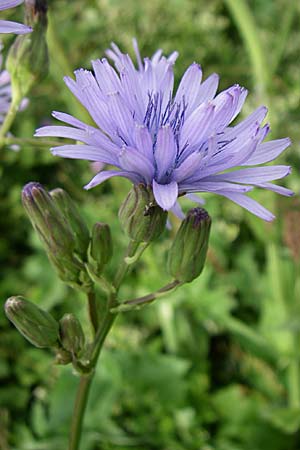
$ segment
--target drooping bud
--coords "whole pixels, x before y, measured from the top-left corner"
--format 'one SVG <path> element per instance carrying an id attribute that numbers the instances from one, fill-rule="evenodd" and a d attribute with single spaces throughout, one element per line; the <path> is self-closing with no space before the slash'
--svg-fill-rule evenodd
<path id="1" fill-rule="evenodd" d="M 79 321 L 73 314 L 65 314 L 59 322 L 60 334 L 61 343 L 63 348 L 72 354 L 77 355 L 81 352 L 84 347 L 85 342 L 85 338 L 83 330 Z"/>
<path id="2" fill-rule="evenodd" d="M 67 192 L 60 188 L 57 188 L 49 192 L 51 197 L 73 230 L 75 242 L 75 250 L 83 261 L 87 261 L 87 251 L 89 244 L 90 238 L 89 231 L 85 222 L 79 213 L 77 208 L 75 204 Z"/>
<path id="3" fill-rule="evenodd" d="M 20 296 L 15 296 L 8 299 L 5 304 L 5 312 L 8 318 L 15 326 L 22 335 L 32 344 L 37 347 L 43 348 L 44 347 L 56 347 L 59 341 L 59 324 L 50 314 L 24 298 Z"/>
<path id="4" fill-rule="evenodd" d="M 186 217 L 181 224 L 169 251 L 168 256 L 168 264 L 167 262 L 168 271 L 173 278 L 181 282 L 190 282 L 199 276 L 203 269 L 205 261 L 208 246 L 211 223 L 211 219 L 207 212 L 201 208 L 194 208 L 189 211 Z"/>
<path id="5" fill-rule="evenodd" d="M 94 266 L 94 271 L 96 275 L 100 275 L 102 271 L 104 266 L 109 262 L 112 256 L 113 252 L 113 247 L 111 234 L 110 229 L 108 224 L 98 222 L 93 225 L 90 252 L 91 259 Z"/>
<path id="6" fill-rule="evenodd" d="M 68 218 L 64 216 L 62 212 L 48 192 L 39 183 L 31 182 L 24 187 L 22 193 L 22 199 L 24 207 L 33 225 L 45 247 L 48 257 L 56 269 L 59 276 L 62 280 L 72 286 L 84 290 L 88 290 L 92 283 L 87 273 L 84 265 L 78 257 L 76 250 L 76 241 L 74 232 L 68 221 Z"/>
<path id="7" fill-rule="evenodd" d="M 158 238 L 165 228 L 167 217 L 167 212 L 162 210 L 156 203 L 151 189 L 141 184 L 137 185 L 134 185 L 119 209 L 119 219 L 124 230 L 128 234 L 130 238 L 137 242 L 150 242 Z"/>
<path id="8" fill-rule="evenodd" d="M 22 99 L 30 90 L 33 84 L 43 79 L 48 71 L 48 54 L 46 41 L 47 19 L 47 0 L 25 0 L 25 14 L 26 24 L 31 26 L 33 29 L 32 33 L 21 35 L 16 38 L 9 52 L 6 63 L 6 67 L 11 76 L 12 92 L 13 98 Z"/>

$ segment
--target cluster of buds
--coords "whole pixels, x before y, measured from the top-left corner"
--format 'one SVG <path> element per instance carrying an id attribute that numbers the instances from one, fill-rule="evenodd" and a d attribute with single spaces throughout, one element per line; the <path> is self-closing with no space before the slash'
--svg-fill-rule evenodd
<path id="1" fill-rule="evenodd" d="M 55 351 L 58 363 L 63 364 L 67 364 L 81 357 L 85 347 L 85 336 L 79 320 L 72 314 L 65 314 L 59 322 L 49 313 L 31 302 L 20 296 L 16 296 L 8 299 L 5 304 L 5 312 L 8 318 L 25 338 L 34 346 L 40 348 L 51 348 Z"/>
<path id="2" fill-rule="evenodd" d="M 194 208 L 188 212 L 179 229 L 175 237 L 168 254 L 168 261 L 167 265 L 169 274 L 181 284 L 190 282 L 199 276 L 203 269 L 206 257 L 208 245 L 211 224 L 211 220 L 207 212 L 202 208 Z M 161 209 L 156 203 L 151 189 L 141 184 L 134 186 L 129 193 L 119 210 L 119 219 L 124 230 L 131 239 L 138 242 L 150 242 L 158 238 L 166 227 L 167 212 Z"/>
<path id="3" fill-rule="evenodd" d="M 112 257 L 112 239 L 109 226 L 99 222 L 95 224 L 90 235 L 88 228 L 69 195 L 62 188 L 48 192 L 38 182 L 27 183 L 22 192 L 22 199 L 24 207 L 47 252 L 49 258 L 55 267 L 60 278 L 69 285 L 89 293 L 93 288 L 93 282 L 89 274 L 95 275 L 98 281 L 103 281 L 102 273 Z M 5 309 L 7 316 L 25 338 L 38 347 L 49 347 L 55 349 L 58 363 L 63 364 L 73 363 L 76 368 L 80 366 L 80 370 L 89 370 L 88 366 L 82 364 L 85 347 L 85 337 L 80 322 L 73 314 L 66 314 L 58 322 L 47 312 L 22 297 L 10 297 L 6 302 Z M 208 245 L 211 221 L 207 212 L 201 208 L 196 208 L 189 211 L 180 226 L 169 250 L 167 268 L 174 281 L 165 289 L 161 289 L 158 293 L 167 292 L 171 287 L 190 282 L 200 275 L 204 266 Z M 120 221 L 126 233 L 138 244 L 147 244 L 160 236 L 165 228 L 167 213 L 156 204 L 150 189 L 142 185 L 133 187 L 119 210 Z M 145 298 L 152 300 L 157 296 L 150 295 Z"/>
<path id="4" fill-rule="evenodd" d="M 24 207 L 32 224 L 43 243 L 49 259 L 55 268 L 61 280 L 73 287 L 88 292 L 92 288 L 93 282 L 88 273 L 92 272 L 99 277 L 110 260 L 112 255 L 112 241 L 109 226 L 103 223 L 96 223 L 92 230 L 91 236 L 88 228 L 84 220 L 79 213 L 76 206 L 67 192 L 60 188 L 47 192 L 41 184 L 32 182 L 24 186 L 22 193 L 22 199 Z"/>

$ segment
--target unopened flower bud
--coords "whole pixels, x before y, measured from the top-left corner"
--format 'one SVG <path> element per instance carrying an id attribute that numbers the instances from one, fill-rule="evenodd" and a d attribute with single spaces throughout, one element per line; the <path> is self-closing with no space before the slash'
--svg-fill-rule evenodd
<path id="1" fill-rule="evenodd" d="M 91 242 L 90 253 L 91 258 L 94 263 L 94 270 L 97 275 L 100 275 L 102 271 L 104 266 L 109 262 L 112 256 L 113 251 L 113 247 L 110 229 L 108 224 L 98 222 L 93 225 Z"/>
<path id="2" fill-rule="evenodd" d="M 158 238 L 165 228 L 167 217 L 167 212 L 162 210 L 156 203 L 151 189 L 141 184 L 137 185 L 134 185 L 119 209 L 119 218 L 124 231 L 128 234 L 130 238 L 137 242 L 149 242 Z"/>
<path id="3" fill-rule="evenodd" d="M 59 323 L 47 312 L 20 296 L 15 296 L 8 299 L 5 304 L 5 312 L 10 321 L 11 321 L 22 335 L 32 344 L 37 347 L 55 347 L 59 341 Z"/>
<path id="4" fill-rule="evenodd" d="M 44 245 L 49 258 L 56 269 L 59 276 L 62 280 L 73 287 L 77 287 L 84 290 L 89 290 L 91 281 L 86 271 L 83 263 L 78 256 L 77 247 L 78 241 L 72 228 L 66 217 L 53 199 L 41 184 L 32 182 L 27 184 L 23 189 L 22 194 L 22 199 L 24 207 L 33 225 Z"/>
<path id="5" fill-rule="evenodd" d="M 53 246 L 53 253 L 57 253 L 62 246 L 65 249 L 72 250 L 75 246 L 75 241 L 72 233 L 65 219 L 49 194 L 40 183 L 30 182 L 22 189 L 22 199 L 23 205 L 33 226 L 37 231 L 43 242 L 49 246 Z"/>
<path id="6" fill-rule="evenodd" d="M 211 219 L 207 212 L 201 208 L 194 208 L 189 211 L 186 217 L 182 222 L 169 251 L 168 256 L 168 271 L 172 277 L 181 282 L 190 282 L 199 276 L 203 269 L 205 261 L 208 246 L 211 223 Z"/>
<path id="7" fill-rule="evenodd" d="M 85 342 L 85 338 L 83 330 L 79 321 L 73 314 L 65 314 L 59 322 L 60 334 L 61 343 L 63 348 L 72 354 L 78 355 L 84 347 Z"/>
<path id="8" fill-rule="evenodd" d="M 89 244 L 90 238 L 89 231 L 85 222 L 79 213 L 77 208 L 75 204 L 67 192 L 60 188 L 57 188 L 49 192 L 51 197 L 73 230 L 75 242 L 75 250 L 83 261 L 86 261 L 87 257 L 87 251 Z"/>
<path id="9" fill-rule="evenodd" d="M 13 97 L 15 96 L 19 99 L 23 98 L 31 88 L 33 84 L 43 79 L 48 71 L 48 54 L 46 41 L 47 19 L 47 0 L 25 0 L 25 13 L 26 23 L 34 28 L 32 33 L 21 35 L 17 37 L 11 47 L 7 58 L 6 67 L 11 76 L 11 80 Z"/>

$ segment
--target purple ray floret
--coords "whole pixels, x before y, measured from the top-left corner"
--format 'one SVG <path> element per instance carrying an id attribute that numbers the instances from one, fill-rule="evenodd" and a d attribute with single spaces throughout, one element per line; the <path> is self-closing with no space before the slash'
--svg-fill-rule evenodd
<path id="1" fill-rule="evenodd" d="M 64 145 L 53 148 L 51 153 L 67 158 L 97 161 L 114 166 L 111 170 L 100 171 L 85 188 L 91 188 L 114 176 L 126 177 L 133 183 L 143 183 L 151 186 L 157 203 L 165 210 L 178 210 L 177 196 L 187 195 L 194 200 L 197 192 L 210 192 L 226 197 L 268 222 L 275 216 L 246 194 L 256 186 L 288 196 L 293 194 L 291 190 L 269 183 L 290 174 L 290 167 L 282 165 L 266 166 L 262 165 L 273 160 L 291 144 L 288 138 L 263 142 L 269 131 L 269 125 L 261 125 L 267 113 L 266 107 L 260 107 L 240 123 L 229 126 L 241 110 L 248 91 L 238 85 L 234 85 L 216 95 L 219 77 L 214 73 L 202 82 L 202 69 L 195 62 L 186 70 L 174 95 L 173 90 L 174 79 L 173 68 L 177 55 L 176 51 L 166 58 L 160 49 L 150 58 L 142 60 L 135 40 L 134 47 L 137 59 L 137 69 L 128 54 L 123 54 L 115 44 L 105 53 L 113 61 L 115 68 L 105 59 L 92 61 L 93 72 L 81 69 L 75 72 L 75 80 L 65 77 L 67 86 L 87 110 L 95 122 L 95 126 L 90 126 L 65 113 L 54 112 L 52 116 L 70 126 L 49 126 L 38 129 L 35 136 L 53 136 L 73 139 L 83 144 Z"/>
<path id="2" fill-rule="evenodd" d="M 28 26 L 15 22 L 10 21 L 0 20 L 0 33 L 5 33 L 24 34 L 28 33 L 32 31 L 32 28 Z M 17 6 L 21 4 L 25 0 L 0 0 L 0 10 L 3 10 L 12 8 Z"/>

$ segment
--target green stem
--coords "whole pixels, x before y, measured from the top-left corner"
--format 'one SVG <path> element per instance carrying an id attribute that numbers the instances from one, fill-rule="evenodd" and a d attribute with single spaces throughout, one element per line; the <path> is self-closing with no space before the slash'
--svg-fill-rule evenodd
<path id="1" fill-rule="evenodd" d="M 127 263 L 128 259 L 126 258 L 132 258 L 139 246 L 139 243 L 135 241 L 131 240 L 128 246 L 125 256 L 121 265 L 120 265 L 115 277 L 114 282 L 113 284 L 117 292 L 119 288 L 122 280 L 126 274 L 129 269 L 130 264 Z"/>
<path id="2" fill-rule="evenodd" d="M 20 95 L 15 95 L 13 98 L 9 108 L 9 110 L 0 129 L 0 139 L 4 138 L 11 127 L 18 111 L 21 100 L 21 99 Z"/>
<path id="3" fill-rule="evenodd" d="M 125 260 L 126 257 L 132 257 L 139 246 L 136 242 L 130 241 L 126 254 L 120 265 L 114 281 L 114 285 L 116 292 L 111 292 L 108 298 L 106 310 L 105 311 L 100 324 L 95 329 L 95 325 L 93 322 L 93 326 L 96 331 L 96 333 L 92 348 L 90 366 L 92 372 L 87 376 L 82 374 L 76 398 L 70 433 L 69 446 L 68 450 L 78 450 L 79 448 L 81 434 L 84 415 L 86 409 L 90 387 L 93 377 L 95 368 L 104 343 L 107 336 L 117 316 L 110 311 L 117 303 L 116 293 L 118 290 L 123 279 L 127 272 L 129 267 Z M 95 300 L 94 293 L 88 296 L 89 304 L 89 308 L 92 308 L 90 316 L 92 322 L 94 315 Z"/>
<path id="4" fill-rule="evenodd" d="M 7 145 L 29 145 L 35 147 L 43 147 L 41 146 L 52 147 L 62 145 L 62 142 L 52 140 L 37 138 L 27 138 L 5 137 L 0 137 L 0 146 Z"/>
<path id="5" fill-rule="evenodd" d="M 114 313 L 130 311 L 130 310 L 135 309 L 150 303 L 157 299 L 166 295 L 177 288 L 181 283 L 177 280 L 175 280 L 170 283 L 164 286 L 158 290 L 145 296 L 126 301 L 116 307 L 110 310 Z"/>
<path id="6" fill-rule="evenodd" d="M 81 434 L 84 415 L 88 399 L 88 397 L 94 373 L 92 372 L 90 375 L 81 377 L 75 401 L 74 409 L 74 413 L 73 413 L 70 433 L 70 437 L 68 450 L 78 450 L 79 448 Z"/>
<path id="7" fill-rule="evenodd" d="M 139 247 L 133 256 L 126 256 L 125 258 L 125 262 L 128 266 L 135 263 L 138 260 L 149 245 L 149 242 L 145 242 L 140 244 Z"/>

